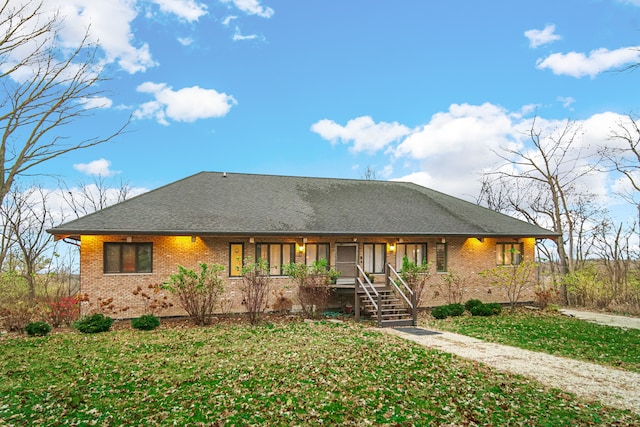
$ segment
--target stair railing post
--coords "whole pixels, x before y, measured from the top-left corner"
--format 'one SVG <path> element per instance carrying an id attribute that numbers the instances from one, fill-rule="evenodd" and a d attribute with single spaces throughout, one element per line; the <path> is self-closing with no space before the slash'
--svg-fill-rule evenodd
<path id="1" fill-rule="evenodd" d="M 417 326 L 418 324 L 418 317 L 417 296 L 415 290 L 411 295 L 412 311 L 413 326 Z"/>
<path id="2" fill-rule="evenodd" d="M 381 302 L 382 302 L 381 298 L 381 293 L 378 293 L 377 298 L 377 327 L 380 328 L 382 327 L 382 306 Z"/>
<path id="3" fill-rule="evenodd" d="M 355 280 L 354 311 L 355 309 L 355 321 L 358 322 L 360 321 L 360 297 L 359 292 L 360 290 L 359 277 L 356 277 Z"/>
<path id="4" fill-rule="evenodd" d="M 390 264 L 387 263 L 385 266 L 385 286 L 388 288 L 390 285 Z"/>

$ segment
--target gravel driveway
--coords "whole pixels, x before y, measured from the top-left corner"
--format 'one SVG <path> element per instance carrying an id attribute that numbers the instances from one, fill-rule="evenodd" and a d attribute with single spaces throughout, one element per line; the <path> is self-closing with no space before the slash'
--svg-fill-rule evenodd
<path id="1" fill-rule="evenodd" d="M 498 370 L 522 375 L 534 379 L 547 386 L 559 388 L 589 400 L 595 400 L 614 407 L 632 410 L 640 415 L 640 374 L 567 358 L 487 342 L 474 338 L 448 332 L 440 332 L 436 334 L 420 335 L 414 333 L 426 330 L 420 328 L 394 329 L 385 327 L 384 332 L 394 334 L 422 345 L 457 355 L 464 358 L 481 362 L 493 367 Z"/>

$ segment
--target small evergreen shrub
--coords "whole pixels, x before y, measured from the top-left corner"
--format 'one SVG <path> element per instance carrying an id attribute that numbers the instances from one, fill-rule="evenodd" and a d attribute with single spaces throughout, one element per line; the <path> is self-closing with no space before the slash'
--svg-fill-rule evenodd
<path id="1" fill-rule="evenodd" d="M 471 312 L 471 309 L 476 306 L 484 304 L 479 300 L 477 299 L 469 299 L 465 304 L 465 309 Z"/>
<path id="2" fill-rule="evenodd" d="M 90 316 L 87 316 L 73 323 L 74 328 L 83 333 L 94 333 L 105 332 L 109 330 L 113 322 L 113 319 L 100 313 L 97 313 Z"/>
<path id="3" fill-rule="evenodd" d="M 452 303 L 447 306 L 449 309 L 449 315 L 452 316 L 461 316 L 465 311 L 465 306 L 461 304 L 457 303 Z"/>
<path id="4" fill-rule="evenodd" d="M 471 307 L 470 312 L 473 316 L 490 316 L 493 314 L 493 310 L 488 306 L 485 304 L 481 304 L 479 305 L 475 305 Z"/>
<path id="5" fill-rule="evenodd" d="M 472 307 L 470 311 L 472 315 L 477 316 L 489 316 L 496 315 L 500 314 L 502 310 L 502 306 L 497 303 L 489 303 L 487 304 L 483 304 L 477 305 Z"/>
<path id="6" fill-rule="evenodd" d="M 39 321 L 37 322 L 31 322 L 26 326 L 25 330 L 29 336 L 44 336 L 48 334 L 52 329 L 50 325 L 44 322 Z"/>
<path id="7" fill-rule="evenodd" d="M 450 314 L 450 310 L 449 306 L 445 305 L 443 306 L 439 306 L 435 307 L 431 310 L 431 314 L 434 318 L 439 319 L 443 319 L 447 318 Z"/>
<path id="8" fill-rule="evenodd" d="M 153 330 L 160 326 L 160 321 L 158 317 L 152 314 L 148 314 L 139 317 L 131 319 L 131 326 L 135 329 L 148 331 Z"/>
<path id="9" fill-rule="evenodd" d="M 492 311 L 493 316 L 494 315 L 497 315 L 501 313 L 502 311 L 502 306 L 498 303 L 488 303 L 485 305 L 489 306 Z"/>

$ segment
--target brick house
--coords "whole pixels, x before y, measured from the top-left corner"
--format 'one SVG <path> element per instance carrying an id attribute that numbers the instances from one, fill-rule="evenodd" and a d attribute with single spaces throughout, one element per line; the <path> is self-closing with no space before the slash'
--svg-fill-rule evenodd
<path id="1" fill-rule="evenodd" d="M 556 238 L 556 233 L 412 183 L 207 172 L 202 172 L 48 230 L 58 239 L 70 239 L 80 245 L 81 292 L 93 298 L 112 298 L 116 307 L 130 307 L 121 317 L 130 317 L 142 314 L 144 307 L 140 298 L 131 293 L 136 287 L 162 283 L 180 265 L 195 269 L 199 262 L 216 263 L 226 266 L 226 291 L 221 311 L 244 312 L 239 287 L 242 282 L 238 268 L 246 257 L 268 259 L 274 283 L 274 293 L 282 293 L 293 300 L 294 286 L 288 277 L 282 275 L 282 265 L 292 262 L 311 262 L 324 258 L 341 272 L 335 306 L 344 305 L 354 300 L 354 281 L 359 269 L 373 273 L 377 283 L 383 283 L 387 266 L 400 269 L 404 255 L 418 263 L 427 260 L 432 266 L 431 286 L 423 298 L 423 306 L 433 306 L 445 302 L 436 287 L 441 275 L 453 272 L 467 279 L 465 299 L 476 298 L 486 301 L 505 301 L 504 297 L 494 290 L 476 273 L 499 265 L 509 266 L 533 258 L 536 239 Z M 162 315 L 184 315 L 180 308 L 175 307 Z"/>

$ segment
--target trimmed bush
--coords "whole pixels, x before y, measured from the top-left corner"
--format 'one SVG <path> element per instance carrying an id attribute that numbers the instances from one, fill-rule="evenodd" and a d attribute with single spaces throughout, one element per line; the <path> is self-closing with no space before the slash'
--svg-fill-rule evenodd
<path id="1" fill-rule="evenodd" d="M 502 311 L 502 306 L 498 303 L 487 303 L 486 306 L 490 307 L 491 310 L 493 315 L 497 315 L 501 313 Z"/>
<path id="2" fill-rule="evenodd" d="M 44 336 L 48 334 L 52 329 L 50 325 L 44 322 L 39 321 L 37 322 L 31 322 L 26 326 L 25 330 L 29 336 Z"/>
<path id="3" fill-rule="evenodd" d="M 153 330 L 160 326 L 160 321 L 158 317 L 152 314 L 149 314 L 138 317 L 140 318 L 135 318 L 131 319 L 131 326 L 135 329 L 148 331 Z"/>
<path id="4" fill-rule="evenodd" d="M 469 299 L 465 304 L 465 309 L 471 312 L 471 309 L 476 306 L 484 304 L 479 300 L 477 299 Z"/>
<path id="5" fill-rule="evenodd" d="M 493 315 L 493 310 L 488 306 L 484 304 L 479 304 L 481 305 L 476 305 L 471 307 L 470 311 L 473 316 L 489 316 Z"/>
<path id="6" fill-rule="evenodd" d="M 450 304 L 447 306 L 449 309 L 449 315 L 452 316 L 460 316 L 464 314 L 465 310 L 465 306 L 461 304 L 457 303 L 452 303 L 454 304 Z"/>
<path id="7" fill-rule="evenodd" d="M 446 306 L 439 306 L 435 307 L 431 310 L 431 314 L 434 318 L 439 319 L 443 319 L 447 318 L 450 314 L 450 311 L 449 306 L 445 305 Z"/>
<path id="8" fill-rule="evenodd" d="M 483 304 L 477 305 L 472 307 L 470 311 L 472 315 L 477 316 L 489 316 L 496 315 L 500 314 L 502 310 L 502 306 L 497 303 L 489 303 L 487 304 Z"/>
<path id="9" fill-rule="evenodd" d="M 113 322 L 113 319 L 100 313 L 97 313 L 90 316 L 87 316 L 73 323 L 74 328 L 83 333 L 94 333 L 105 332 L 109 330 Z"/>

